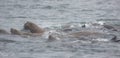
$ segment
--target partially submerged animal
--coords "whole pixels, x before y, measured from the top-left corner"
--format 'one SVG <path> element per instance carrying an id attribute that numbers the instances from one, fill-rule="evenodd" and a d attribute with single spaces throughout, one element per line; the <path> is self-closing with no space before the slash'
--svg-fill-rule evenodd
<path id="1" fill-rule="evenodd" d="M 113 38 L 110 40 L 113 42 L 120 42 L 120 40 L 118 40 L 117 36 L 112 34 Z"/>
<path id="2" fill-rule="evenodd" d="M 31 33 L 44 33 L 46 31 L 44 29 L 31 22 L 29 21 L 27 21 L 24 25 L 24 29 L 29 30 L 30 30 Z"/>
<path id="3" fill-rule="evenodd" d="M 116 31 L 118 30 L 114 27 L 113 26 L 104 24 L 103 27 L 107 29 L 114 30 L 112 31 Z"/>
<path id="4" fill-rule="evenodd" d="M 18 31 L 17 29 L 11 28 L 10 30 L 11 34 L 16 35 L 22 35 L 22 32 Z"/>
<path id="5" fill-rule="evenodd" d="M 84 36 L 97 35 L 102 35 L 102 33 L 96 32 L 83 31 L 82 32 L 78 32 L 72 33 L 69 35 L 76 37 Z"/>
<path id="6" fill-rule="evenodd" d="M 83 31 L 80 31 L 81 29 L 79 31 L 75 32 L 73 32 L 71 28 L 63 30 L 63 33 L 66 33 L 64 34 L 60 33 L 60 30 L 58 33 L 52 32 L 51 34 L 47 34 L 50 32 L 46 31 L 45 30 L 45 29 L 40 27 L 37 25 L 31 22 L 27 21 L 24 25 L 24 29 L 27 30 L 31 31 L 29 32 L 22 31 L 12 28 L 11 27 L 10 31 L 12 35 L 18 35 L 22 36 L 20 35 L 34 36 L 38 36 L 47 35 L 48 37 L 48 41 L 60 40 L 61 39 L 66 37 L 71 38 L 77 38 L 81 40 L 81 39 L 86 40 L 89 38 L 101 38 L 102 36 L 105 37 L 102 35 L 106 35 L 105 36 L 109 34 L 99 32 L 95 31 L 97 32 L 93 31 L 85 31 L 87 30 Z M 0 34 L 10 34 L 8 32 L 2 29 L 0 29 Z M 113 27 L 105 25 L 101 25 L 109 29 L 115 29 Z M 120 40 L 116 40 L 116 36 L 110 39 L 113 41 L 117 42 Z M 68 33 L 65 31 L 70 31 Z M 85 25 L 82 26 L 85 27 Z M 83 29 L 85 29 L 84 27 Z M 59 33 L 61 34 L 58 34 Z"/>

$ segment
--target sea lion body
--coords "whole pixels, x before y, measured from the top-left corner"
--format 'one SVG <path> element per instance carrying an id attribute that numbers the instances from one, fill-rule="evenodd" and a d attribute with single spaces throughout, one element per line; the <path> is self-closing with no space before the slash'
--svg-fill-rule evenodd
<path id="1" fill-rule="evenodd" d="M 46 31 L 42 28 L 41 28 L 35 24 L 31 22 L 30 23 L 29 21 L 24 24 L 24 29 L 29 30 L 30 30 L 31 33 L 44 33 Z"/>

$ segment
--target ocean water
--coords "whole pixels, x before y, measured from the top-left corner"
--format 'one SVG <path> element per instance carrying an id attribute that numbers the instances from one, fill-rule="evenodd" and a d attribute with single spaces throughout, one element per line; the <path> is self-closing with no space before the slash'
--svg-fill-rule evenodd
<path id="1" fill-rule="evenodd" d="M 0 29 L 4 29 L 8 31 L 9 33 L 10 29 L 11 28 L 15 28 L 19 30 L 23 29 L 24 22 L 31 21 L 44 28 L 49 28 L 55 30 L 53 29 L 58 29 L 63 25 L 70 24 L 68 23 L 75 24 L 73 23 L 77 24 L 86 22 L 90 22 L 103 21 L 107 22 L 111 24 L 115 24 L 119 25 L 120 19 L 120 9 L 119 5 L 120 1 L 118 0 L 0 0 Z M 47 38 L 39 37 L 31 37 L 25 38 L 20 36 L 14 35 L 16 36 L 10 35 L 0 35 L 0 58 L 119 58 L 120 56 L 120 45 L 119 43 L 107 42 L 100 42 L 94 43 L 86 42 L 80 43 L 82 42 L 74 42 L 67 40 L 63 41 L 47 42 L 46 43 Z"/>

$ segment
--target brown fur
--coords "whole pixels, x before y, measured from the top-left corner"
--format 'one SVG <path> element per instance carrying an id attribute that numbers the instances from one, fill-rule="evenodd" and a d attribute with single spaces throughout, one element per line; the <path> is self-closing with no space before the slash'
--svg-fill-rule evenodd
<path id="1" fill-rule="evenodd" d="M 32 31 L 30 32 L 32 33 L 44 33 L 44 29 L 42 28 L 41 28 L 35 24 L 31 22 L 30 23 L 29 21 L 24 24 L 24 29 Z"/>
<path id="2" fill-rule="evenodd" d="M 22 33 L 16 29 L 12 28 L 10 30 L 11 34 L 18 35 L 22 35 Z"/>
<path id="3" fill-rule="evenodd" d="M 24 35 L 27 36 L 25 35 L 32 36 L 41 36 L 43 34 L 39 33 L 33 33 L 23 32 L 16 29 L 11 28 L 10 32 L 12 33 L 10 34 L 17 35 Z"/>

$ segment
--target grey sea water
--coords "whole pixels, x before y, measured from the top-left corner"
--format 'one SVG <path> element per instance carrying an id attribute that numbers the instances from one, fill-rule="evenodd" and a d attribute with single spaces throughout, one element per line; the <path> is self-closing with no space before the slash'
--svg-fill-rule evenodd
<path id="1" fill-rule="evenodd" d="M 103 21 L 108 22 L 114 24 L 118 24 L 119 26 L 120 13 L 120 9 L 119 4 L 120 6 L 120 0 L 0 0 L 0 29 L 4 29 L 8 31 L 11 29 L 9 28 L 15 28 L 19 30 L 21 30 L 22 29 L 25 22 L 27 21 L 31 21 L 44 28 L 49 28 L 51 29 L 58 28 L 62 25 L 66 24 L 67 23 L 73 23 L 86 22 Z M 18 36 L 4 35 L 0 35 L 0 58 L 120 58 L 120 45 L 119 43 L 103 42 L 93 43 L 85 42 L 84 44 L 82 43 L 73 43 L 68 41 L 62 42 L 63 41 L 50 42 L 46 42 L 46 38 L 38 37 L 33 37 L 25 38 Z"/>

